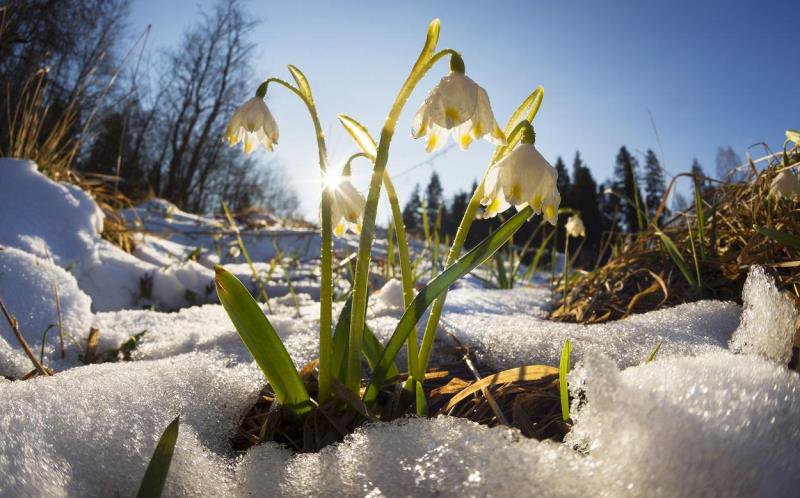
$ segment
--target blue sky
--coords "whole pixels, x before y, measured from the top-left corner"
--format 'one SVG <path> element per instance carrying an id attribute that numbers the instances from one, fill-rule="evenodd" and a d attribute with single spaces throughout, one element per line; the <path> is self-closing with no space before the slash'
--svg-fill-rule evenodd
<path id="1" fill-rule="evenodd" d="M 694 156 L 712 174 L 717 146 L 730 144 L 741 156 L 752 143 L 766 140 L 775 150 L 782 145 L 784 129 L 800 127 L 800 67 L 796 62 L 796 29 L 791 2 L 612 1 L 444 2 L 250 1 L 245 4 L 253 16 L 263 21 L 254 31 L 256 83 L 269 76 L 289 77 L 285 64 L 293 64 L 304 70 L 314 90 L 332 162 L 340 162 L 357 150 L 336 121 L 337 113 L 346 113 L 364 123 L 376 137 L 395 95 L 419 52 L 429 20 L 441 18 L 440 48 L 451 47 L 463 53 L 468 75 L 487 90 L 501 126 L 518 104 L 539 83 L 546 89 L 544 103 L 536 120 L 537 146 L 552 163 L 561 154 L 569 166 L 577 149 L 600 182 L 611 175 L 617 149 L 624 144 L 635 152 L 652 148 L 661 156 L 649 113 L 655 118 L 667 171 L 674 174 L 688 169 Z M 389 172 L 393 172 L 401 200 L 405 200 L 416 182 L 426 184 L 432 167 L 441 175 L 447 195 L 468 186 L 483 173 L 492 150 L 488 143 L 475 143 L 466 153 L 454 148 L 428 165 L 400 174 L 428 158 L 423 143 L 410 138 L 411 117 L 429 90 L 448 69 L 444 61 L 419 85 L 402 115 L 390 153 Z M 312 128 L 305 110 L 297 99 L 276 87 L 268 94 L 268 103 L 280 126 L 281 140 L 275 154 L 285 166 L 302 197 L 304 214 L 311 218 L 316 213 L 318 168 Z M 152 24 L 152 47 L 168 46 L 178 41 L 181 33 L 212 0 L 133 0 L 131 32 Z M 356 175 L 367 176 L 367 164 L 356 166 Z M 259 151 L 259 160 L 268 161 L 267 153 Z"/>

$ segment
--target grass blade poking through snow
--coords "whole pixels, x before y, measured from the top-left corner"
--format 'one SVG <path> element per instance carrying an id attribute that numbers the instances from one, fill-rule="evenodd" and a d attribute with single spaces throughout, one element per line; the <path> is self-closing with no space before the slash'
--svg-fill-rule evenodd
<path id="1" fill-rule="evenodd" d="M 169 425 L 162 434 L 151 458 L 144 475 L 137 494 L 137 498 L 153 498 L 161 496 L 167 478 L 179 432 L 179 417 L 176 417 Z"/>
<path id="2" fill-rule="evenodd" d="M 559 385 L 562 417 L 565 422 L 570 420 L 568 389 L 567 376 L 570 366 L 571 343 L 569 340 L 565 340 L 562 351 L 559 368 Z"/>
<path id="3" fill-rule="evenodd" d="M 492 256 L 525 222 L 533 213 L 532 207 L 528 206 L 516 214 L 501 226 L 492 234 L 430 281 L 419 293 L 406 309 L 386 347 L 379 363 L 373 370 L 369 385 L 364 396 L 365 401 L 368 405 L 375 400 L 379 390 L 387 379 L 389 371 L 394 362 L 396 356 L 410 333 L 415 329 L 416 325 L 432 302 L 440 295 L 447 290 L 449 286 L 459 278 L 471 271 Z M 423 338 L 422 347 L 420 351 L 421 357 L 427 358 L 429 351 L 433 344 L 433 336 Z"/>
<path id="4" fill-rule="evenodd" d="M 242 340 L 265 375 L 279 402 L 291 408 L 296 414 L 308 413 L 311 407 L 309 395 L 289 355 L 279 337 L 262 310 L 246 288 L 236 277 L 218 264 L 215 268 L 215 282 L 219 299 L 229 316 Z"/>

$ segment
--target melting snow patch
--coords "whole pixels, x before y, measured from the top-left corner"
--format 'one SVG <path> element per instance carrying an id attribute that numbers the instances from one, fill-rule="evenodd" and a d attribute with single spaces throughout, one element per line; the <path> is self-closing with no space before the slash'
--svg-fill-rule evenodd
<path id="1" fill-rule="evenodd" d="M 245 409 L 253 403 L 262 375 L 251 365 L 228 368 L 224 359 L 213 355 L 192 354 L 164 360 L 82 367 L 50 377 L 0 384 L 0 435 L 0 494 L 11 496 L 134 496 L 156 443 L 162 432 L 175 416 L 181 415 L 180 435 L 164 496 L 217 496 L 230 494 L 231 479 L 225 457 L 232 457 L 228 440 Z"/>
<path id="2" fill-rule="evenodd" d="M 78 340 L 87 336 L 92 322 L 91 299 L 79 289 L 76 280 L 71 274 L 47 260 L 41 259 L 29 253 L 10 247 L 0 247 L 0 296 L 11 314 L 17 318 L 20 330 L 28 343 L 35 352 L 40 353 L 45 330 L 47 332 L 44 349 L 46 364 L 51 365 L 56 358 L 60 358 L 58 319 L 55 295 L 57 288 L 60 301 L 62 322 L 65 336 L 64 342 L 70 360 L 75 362 L 79 348 L 71 338 Z M 3 317 L 0 317 L 0 337 L 5 340 L 6 346 L 12 345 L 22 351 L 17 340 Z M 0 360 L 0 374 L 6 374 L 2 368 L 2 360 Z M 32 367 L 26 358 L 26 368 Z M 0 350 L 0 357 L 5 355 Z"/>
<path id="3" fill-rule="evenodd" d="M 766 275 L 763 268 L 755 266 L 750 269 L 742 294 L 744 305 L 741 326 L 735 331 L 730 345 L 732 350 L 746 353 L 757 354 L 783 365 L 787 364 L 791 357 L 797 311 L 792 301 L 778 291 L 772 278 Z"/>

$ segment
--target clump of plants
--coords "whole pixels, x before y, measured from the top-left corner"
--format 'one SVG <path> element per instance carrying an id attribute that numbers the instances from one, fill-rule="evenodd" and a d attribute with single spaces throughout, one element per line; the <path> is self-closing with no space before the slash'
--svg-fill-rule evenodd
<path id="1" fill-rule="evenodd" d="M 687 210 L 666 216 L 665 202 L 676 181 L 670 184 L 653 218 L 648 220 L 646 212 L 632 199 L 643 222 L 642 231 L 620 237 L 611 244 L 610 256 L 606 263 L 591 271 L 577 272 L 561 284 L 566 291 L 550 313 L 553 320 L 593 323 L 623 318 L 629 315 L 702 299 L 741 300 L 742 288 L 750 265 L 760 265 L 771 272 L 779 289 L 787 293 L 800 305 L 800 182 L 797 175 L 800 153 L 798 149 L 799 133 L 789 129 L 783 153 L 774 154 L 765 168 L 759 171 L 751 160 L 747 180 L 740 182 L 716 182 L 705 188 L 706 180 L 687 173 L 676 176 L 692 178 L 694 189 L 694 203 Z"/>
<path id="2" fill-rule="evenodd" d="M 272 439 L 301 451 L 311 451 L 340 439 L 364 421 L 389 420 L 410 413 L 422 416 L 458 408 L 443 402 L 442 396 L 457 397 L 461 389 L 481 390 L 488 401 L 493 399 L 488 389 L 500 384 L 534 382 L 536 391 L 551 393 L 539 397 L 556 403 L 540 417 L 562 417 L 556 369 L 550 367 L 517 369 L 511 374 L 498 373 L 478 388 L 449 369 L 428 368 L 448 287 L 488 259 L 528 220 L 539 214 L 552 225 L 556 223 L 560 201 L 556 171 L 536 149 L 532 122 L 542 102 L 543 88 L 537 87 L 510 116 L 504 129 L 497 124 L 486 91 L 466 75 L 466 65 L 460 53 L 451 49 L 437 50 L 440 24 L 436 19 L 429 26 L 425 43 L 392 105 L 377 141 L 361 123 L 343 114 L 338 118 L 359 149 L 344 165 L 330 164 L 309 80 L 296 66 L 287 66 L 295 83 L 273 77 L 266 79 L 231 118 L 226 134 L 232 146 L 242 142 L 246 154 L 260 145 L 271 151 L 279 139 L 278 124 L 263 100 L 269 89 L 279 85 L 300 99 L 310 116 L 318 145 L 320 175 L 321 275 L 318 359 L 298 372 L 281 340 L 256 301 L 237 278 L 220 266 L 216 267 L 216 285 L 219 299 L 268 382 L 260 401 L 246 417 L 243 437 L 252 443 Z M 451 134 L 460 147 L 466 150 L 473 141 L 485 139 L 496 146 L 483 179 L 473 193 L 441 271 L 415 294 L 415 281 L 402 214 L 388 168 L 390 146 L 404 104 L 424 76 L 442 60 L 449 60 L 450 71 L 430 92 L 413 119 L 413 137 L 425 139 L 428 153 L 441 148 Z M 381 189 L 385 190 L 391 208 L 405 309 L 389 341 L 383 346 L 366 325 L 370 261 Z M 353 262 L 353 283 L 346 303 L 335 324 L 333 315 L 334 236 L 342 236 L 349 230 L 360 235 L 358 251 Z M 485 217 L 491 217 L 515 207 L 517 212 L 466 254 L 461 254 L 470 226 L 483 205 Z M 366 197 L 351 184 L 352 161 L 365 158 L 372 170 Z M 539 419 L 516 414 L 521 423 L 533 427 Z M 507 420 L 500 406 L 491 408 L 494 420 Z M 399 367 L 395 358 L 404 347 L 408 364 Z M 422 336 L 418 337 L 417 325 L 430 308 Z M 549 438 L 553 433 L 536 429 L 529 431 Z M 510 408 L 515 397 L 504 393 Z M 470 369 L 470 376 L 481 377 L 476 369 Z"/>

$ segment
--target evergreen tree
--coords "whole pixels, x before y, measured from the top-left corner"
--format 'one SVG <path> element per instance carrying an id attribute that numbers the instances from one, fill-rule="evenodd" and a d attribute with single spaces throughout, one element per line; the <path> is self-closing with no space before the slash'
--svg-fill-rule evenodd
<path id="1" fill-rule="evenodd" d="M 705 173 L 697 158 L 694 158 L 691 168 L 691 173 L 695 181 L 700 189 L 701 193 L 705 193 L 708 190 L 709 186 Z"/>
<path id="2" fill-rule="evenodd" d="M 626 198 L 621 205 L 620 211 L 627 232 L 631 233 L 639 230 L 639 225 L 637 209 L 635 204 L 639 198 L 640 206 L 642 197 L 640 189 L 638 187 L 639 182 L 638 175 L 638 162 L 629 152 L 625 146 L 622 146 L 617 154 L 614 172 L 615 179 L 613 183 L 613 188 L 616 193 Z"/>
<path id="3" fill-rule="evenodd" d="M 657 157 L 651 149 L 648 149 L 645 158 L 645 201 L 650 217 L 654 216 L 662 200 L 666 187 L 664 173 Z"/>
<path id="4" fill-rule="evenodd" d="M 601 203 L 598 193 L 597 184 L 589 169 L 583 162 L 579 152 L 576 153 L 573 163 L 572 185 L 569 196 L 572 200 L 572 207 L 580 212 L 587 232 L 587 252 L 591 253 L 598 249 L 603 228 L 603 223 L 600 209 Z"/>
<path id="5" fill-rule="evenodd" d="M 458 227 L 467 208 L 471 195 L 470 193 L 461 190 L 453 196 L 449 209 L 447 209 L 447 216 L 443 224 L 443 229 L 446 234 L 450 236 L 451 240 L 456 234 Z"/>
<path id="6" fill-rule="evenodd" d="M 404 207 L 402 215 L 404 224 L 408 230 L 416 230 L 420 228 L 420 218 L 422 207 L 422 202 L 420 194 L 420 185 L 417 183 L 414 188 L 410 197 L 409 200 Z"/>
<path id="7" fill-rule="evenodd" d="M 569 197 L 571 190 L 571 184 L 570 177 L 565 164 L 561 157 L 559 156 L 555 164 L 555 168 L 558 174 L 556 186 L 562 197 L 562 205 L 572 207 L 569 201 Z"/>
<path id="8" fill-rule="evenodd" d="M 428 216 L 431 224 L 432 225 L 436 217 L 440 207 L 444 205 L 443 188 L 438 174 L 434 171 L 431 175 L 429 182 L 426 188 L 425 197 L 428 212 Z"/>

